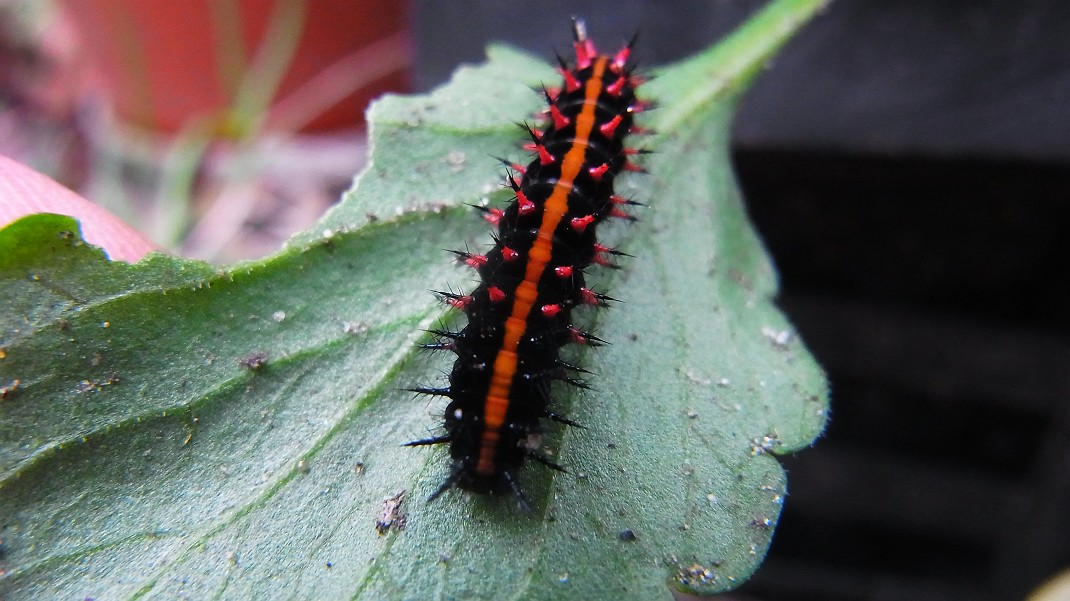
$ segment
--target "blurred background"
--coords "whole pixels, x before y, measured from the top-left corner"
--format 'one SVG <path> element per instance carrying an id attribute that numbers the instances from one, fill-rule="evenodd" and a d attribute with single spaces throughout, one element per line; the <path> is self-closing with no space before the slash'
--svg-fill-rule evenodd
<path id="1" fill-rule="evenodd" d="M 1062 0 L 843 0 L 835 2 L 784 49 L 743 102 L 733 136 L 734 159 L 751 215 L 782 275 L 781 305 L 830 376 L 833 410 L 829 430 L 813 449 L 786 459 L 790 494 L 766 564 L 735 596 L 771 600 L 1019 600 L 1070 563 L 1070 251 L 1065 240 L 1070 227 L 1070 4 Z M 460 62 L 480 62 L 487 41 L 506 41 L 548 58 L 568 48 L 568 16 L 583 15 L 593 38 L 610 49 L 639 30 L 638 61 L 647 66 L 667 63 L 706 47 L 764 4 L 757 0 L 498 3 L 470 1 L 359 2 L 244 0 L 146 3 L 129 0 L 0 1 L 0 151 L 47 174 L 117 213 L 173 252 L 222 263 L 268 254 L 293 232 L 309 227 L 350 183 L 365 157 L 363 109 L 368 99 L 386 91 L 425 91 L 445 81 Z"/>
<path id="2" fill-rule="evenodd" d="M 139 2 L 135 0 L 0 0 L 0 152 L 34 167 L 116 213 L 165 248 L 183 255 L 223 263 L 267 255 L 292 233 L 310 226 L 336 201 L 363 164 L 365 152 L 364 112 L 368 102 L 386 91 L 409 92 L 413 50 L 408 4 L 391 0 L 332 1 L 250 0 Z"/>

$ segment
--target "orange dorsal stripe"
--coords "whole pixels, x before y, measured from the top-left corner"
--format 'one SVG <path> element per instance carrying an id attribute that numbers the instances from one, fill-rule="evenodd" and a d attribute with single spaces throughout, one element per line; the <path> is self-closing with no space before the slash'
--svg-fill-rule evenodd
<path id="1" fill-rule="evenodd" d="M 589 137 L 596 123 L 596 103 L 604 88 L 602 79 L 606 69 L 607 57 L 598 57 L 594 63 L 592 76 L 586 81 L 584 105 L 576 120 L 576 131 L 574 141 L 562 160 L 560 177 L 545 202 L 543 215 L 536 239 L 529 251 L 524 279 L 516 290 L 510 315 L 506 320 L 504 339 L 493 364 L 489 389 L 484 402 L 484 429 L 482 433 L 476 473 L 488 477 L 495 472 L 497 447 L 500 437 L 499 431 L 505 420 L 511 397 L 511 384 L 517 368 L 517 348 L 526 328 L 538 294 L 537 287 L 552 253 L 554 234 L 561 220 L 568 211 L 568 199 L 574 180 L 584 167 Z"/>

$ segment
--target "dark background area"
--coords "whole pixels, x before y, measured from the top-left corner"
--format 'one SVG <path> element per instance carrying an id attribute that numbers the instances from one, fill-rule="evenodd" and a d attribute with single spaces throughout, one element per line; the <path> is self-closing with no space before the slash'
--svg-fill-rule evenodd
<path id="1" fill-rule="evenodd" d="M 1026 1 L 842 0 L 834 3 L 786 47 L 743 102 L 734 135 L 735 162 L 751 215 L 782 275 L 780 303 L 829 375 L 832 393 L 831 427 L 813 449 L 785 459 L 791 492 L 766 563 L 740 592 L 762 600 L 887 600 L 1020 599 L 1047 577 L 1070 566 L 1070 259 L 1065 239 L 1070 227 L 1070 3 L 1059 0 Z M 416 1 L 417 85 L 425 89 L 445 80 L 458 62 L 480 60 L 487 40 L 505 40 L 544 56 L 567 49 L 563 21 L 570 13 L 586 17 L 592 37 L 609 46 L 640 30 L 639 60 L 646 65 L 664 64 L 707 46 L 763 4 L 759 2 L 545 2 L 537 11 L 523 4 Z"/>

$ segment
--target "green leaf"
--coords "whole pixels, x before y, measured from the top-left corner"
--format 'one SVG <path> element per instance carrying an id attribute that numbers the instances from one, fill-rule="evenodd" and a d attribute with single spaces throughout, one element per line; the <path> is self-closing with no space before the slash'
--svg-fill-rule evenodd
<path id="1" fill-rule="evenodd" d="M 597 317 L 598 335 L 614 343 L 576 358 L 593 371 L 593 391 L 560 391 L 561 406 L 586 429 L 552 430 L 549 442 L 571 473 L 556 475 L 534 464 L 520 474 L 537 512 L 521 514 L 513 500 L 448 492 L 431 504 L 425 500 L 447 474 L 446 449 L 399 447 L 441 425 L 442 403 L 415 398 L 403 388 L 442 382 L 450 357 L 417 352 L 422 330 L 453 319 L 426 290 L 468 286 L 469 277 L 451 266 L 441 248 L 482 247 L 490 236 L 464 203 L 506 202 L 499 166 L 487 155 L 520 156 L 514 124 L 541 106 L 529 85 L 556 80 L 551 68 L 508 49 L 492 48 L 487 65 L 459 70 L 452 83 L 427 97 L 387 98 L 371 109 L 373 152 L 370 166 L 335 210 L 273 257 L 220 271 L 198 262 L 156 255 L 134 265 L 113 263 L 78 237 L 73 220 L 49 214 L 27 218 L 0 231 L 0 385 L 5 391 L 0 404 L 0 597 L 8 601 L 51 598 L 607 599 L 667 597 L 667 586 L 702 594 L 735 587 L 748 577 L 764 556 L 786 492 L 786 478 L 774 455 L 809 446 L 825 424 L 827 406 L 824 376 L 773 304 L 776 275 L 745 215 L 726 152 L 734 100 L 777 47 L 823 4 L 816 0 L 779 0 L 715 48 L 660 72 L 641 92 L 660 106 L 642 119 L 659 133 L 644 141 L 658 152 L 643 159 L 649 174 L 618 179 L 624 193 L 649 203 L 637 224 L 604 228 L 604 237 L 633 254 L 619 271 L 592 276 L 625 303 Z M 385 501 L 403 492 L 404 528 L 376 529 Z"/>

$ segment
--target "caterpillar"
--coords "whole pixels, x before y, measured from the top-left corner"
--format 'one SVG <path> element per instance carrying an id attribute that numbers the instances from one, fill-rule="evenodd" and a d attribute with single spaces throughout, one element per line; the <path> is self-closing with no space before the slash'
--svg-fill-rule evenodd
<path id="1" fill-rule="evenodd" d="M 629 158 L 641 151 L 624 147 L 624 136 L 639 129 L 633 125 L 633 115 L 647 107 L 634 93 L 639 81 L 628 62 L 635 37 L 613 56 L 599 54 L 580 20 L 573 20 L 574 66 L 557 57 L 563 83 L 559 89 L 542 89 L 549 106 L 546 125 L 540 133 L 525 125 L 530 142 L 524 146 L 536 155 L 528 165 L 509 165 L 506 183 L 516 196 L 506 210 L 476 206 L 497 229 L 494 248 L 485 254 L 451 250 L 458 260 L 477 270 L 481 282 L 470 295 L 436 292 L 445 302 L 465 312 L 467 324 L 461 331 L 431 330 L 437 339 L 423 348 L 452 351 L 457 357 L 446 388 L 417 387 L 412 392 L 450 398 L 444 414 L 444 435 L 407 442 L 406 446 L 449 444 L 452 462 L 448 476 L 427 500 L 432 501 L 453 486 L 483 494 L 513 494 L 523 510 L 532 509 L 515 473 L 527 458 L 562 472 L 566 470 L 541 451 L 542 419 L 573 426 L 578 424 L 552 411 L 551 381 L 560 381 L 583 388 L 587 385 L 575 375 L 588 372 L 559 358 L 561 347 L 572 342 L 596 347 L 604 341 L 572 324 L 572 309 L 582 305 L 605 307 L 615 299 L 586 287 L 585 270 L 592 265 L 617 267 L 612 257 L 625 254 L 597 242 L 596 226 L 610 216 L 634 220 L 623 208 L 639 203 L 614 194 L 614 178 L 624 170 L 642 171 Z"/>

